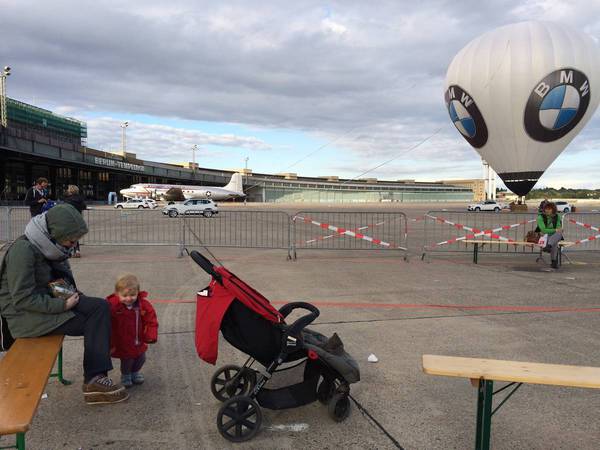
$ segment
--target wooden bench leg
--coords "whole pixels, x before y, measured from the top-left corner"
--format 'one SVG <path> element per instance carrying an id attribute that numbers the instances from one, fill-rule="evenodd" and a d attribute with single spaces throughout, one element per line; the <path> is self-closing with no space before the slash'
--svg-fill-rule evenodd
<path id="1" fill-rule="evenodd" d="M 50 377 L 57 377 L 59 381 L 60 382 L 64 385 L 71 385 L 72 381 L 67 380 L 63 378 L 63 349 L 62 346 L 58 354 L 58 356 L 57 373 L 52 373 L 51 372 Z"/>
<path id="2" fill-rule="evenodd" d="M 489 450 L 490 445 L 492 409 L 493 391 L 493 381 L 489 380 L 480 379 L 478 389 L 477 418 L 476 440 L 475 449 L 478 450 Z"/>
<path id="3" fill-rule="evenodd" d="M 16 436 L 16 445 L 12 446 L 10 446 L 0 447 L 0 450 L 14 449 L 21 450 L 25 450 L 25 433 L 17 433 Z"/>
<path id="4" fill-rule="evenodd" d="M 17 449 L 20 450 L 25 450 L 25 433 L 18 433 L 16 438 L 17 444 Z"/>

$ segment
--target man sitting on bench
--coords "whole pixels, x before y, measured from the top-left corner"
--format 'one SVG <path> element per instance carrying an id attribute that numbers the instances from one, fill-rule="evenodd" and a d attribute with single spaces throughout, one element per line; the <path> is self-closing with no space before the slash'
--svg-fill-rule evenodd
<path id="1" fill-rule="evenodd" d="M 543 250 L 551 254 L 551 267 L 554 269 L 558 269 L 558 254 L 560 250 L 559 245 L 560 241 L 563 240 L 562 227 L 562 223 L 561 218 L 558 214 L 556 205 L 552 202 L 545 202 L 543 211 L 538 215 L 537 222 L 538 228 L 542 234 L 548 235 L 548 239 L 546 245 Z"/>
<path id="2" fill-rule="evenodd" d="M 123 386 L 114 383 L 106 374 L 113 369 L 110 354 L 110 343 L 111 329 L 109 304 L 104 299 L 87 297 L 76 293 L 63 300 L 50 295 L 49 283 L 58 279 L 66 280 L 75 287 L 75 282 L 68 262 L 77 242 L 88 230 L 81 214 L 72 205 L 64 204 L 55 207 L 40 215 L 33 217 L 26 227 L 25 234 L 17 239 L 7 251 L 0 267 L 0 313 L 7 321 L 9 330 L 15 338 L 34 337 L 55 334 L 74 336 L 84 336 L 84 356 L 83 361 L 84 375 L 83 394 L 87 404 L 117 403 L 125 400 L 129 397 Z"/>

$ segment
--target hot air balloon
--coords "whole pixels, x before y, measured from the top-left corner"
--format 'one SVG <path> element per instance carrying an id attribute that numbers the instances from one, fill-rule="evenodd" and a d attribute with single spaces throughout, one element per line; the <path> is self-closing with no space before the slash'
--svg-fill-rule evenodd
<path id="1" fill-rule="evenodd" d="M 543 173 L 592 117 L 600 100 L 600 49 L 589 36 L 579 31 L 558 23 L 528 21 L 501 27 L 476 38 L 468 44 L 454 57 L 447 71 L 445 99 L 451 120 L 462 135 L 495 170 L 509 189 L 518 195 L 524 196 L 531 190 Z"/>

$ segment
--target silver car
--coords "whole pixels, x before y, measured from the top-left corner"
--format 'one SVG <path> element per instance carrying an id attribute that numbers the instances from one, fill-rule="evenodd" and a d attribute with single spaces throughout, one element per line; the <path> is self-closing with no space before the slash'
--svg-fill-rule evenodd
<path id="1" fill-rule="evenodd" d="M 219 212 L 217 204 L 209 199 L 189 199 L 184 202 L 171 204 L 164 208 L 162 212 L 163 214 L 173 218 L 182 215 L 202 215 L 208 219 Z"/>

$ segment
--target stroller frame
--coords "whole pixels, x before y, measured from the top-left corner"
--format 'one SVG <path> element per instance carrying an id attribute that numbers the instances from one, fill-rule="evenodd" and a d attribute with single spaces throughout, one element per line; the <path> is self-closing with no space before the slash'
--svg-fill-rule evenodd
<path id="1" fill-rule="evenodd" d="M 214 396 L 223 403 L 217 415 L 217 427 L 224 438 L 232 442 L 243 442 L 251 439 L 259 432 L 262 421 L 261 406 L 270 409 L 282 409 L 295 407 L 310 403 L 316 400 L 328 405 L 329 414 L 338 423 L 348 417 L 351 405 L 349 400 L 350 388 L 348 381 L 335 369 L 314 351 L 304 347 L 303 330 L 321 314 L 316 307 L 307 302 L 291 302 L 280 308 L 278 313 L 282 322 L 271 324 L 281 330 L 281 345 L 275 358 L 267 360 L 263 357 L 261 361 L 250 355 L 242 366 L 226 365 L 216 371 L 211 380 L 211 390 Z M 293 368 L 305 363 L 304 380 L 300 383 L 277 389 L 266 389 L 265 386 L 275 373 Z M 216 271 L 212 263 L 198 252 L 192 251 L 190 255 L 194 261 L 208 273 L 216 283 L 223 284 L 222 275 Z M 285 324 L 284 320 L 294 311 L 299 309 L 309 311 L 290 325 Z M 264 366 L 264 370 L 257 370 L 251 367 L 257 362 Z M 280 368 L 284 363 L 298 362 L 288 367 Z M 221 329 L 226 338 L 225 332 Z"/>

